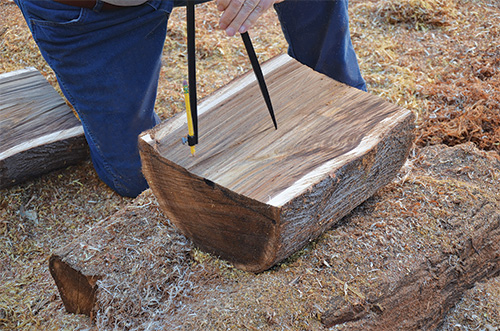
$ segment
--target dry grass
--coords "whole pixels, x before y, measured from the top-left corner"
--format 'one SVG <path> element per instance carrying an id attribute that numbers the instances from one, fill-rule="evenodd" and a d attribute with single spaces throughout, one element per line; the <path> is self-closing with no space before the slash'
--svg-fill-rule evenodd
<path id="1" fill-rule="evenodd" d="M 351 0 L 351 29 L 361 68 L 371 92 L 411 110 L 419 115 L 419 144 L 475 142 L 481 148 L 499 151 L 499 47 L 495 40 L 499 40 L 500 10 L 497 0 L 403 0 L 371 1 Z M 87 162 L 0 192 L 0 328 L 11 330 L 70 330 L 90 328 L 91 322 L 86 318 L 65 313 L 56 289 L 47 269 L 47 259 L 51 252 L 85 232 L 90 226 L 112 214 L 131 201 L 115 194 L 99 181 L 91 165 Z M 345 287 L 341 282 L 332 282 L 331 275 L 344 272 L 362 260 L 363 256 L 352 255 L 349 262 L 336 262 L 337 251 L 329 251 L 330 259 L 323 258 L 314 243 L 263 277 L 245 274 L 233 269 L 223 262 L 196 250 L 192 252 L 190 263 L 207 268 L 210 275 L 217 275 L 217 282 L 235 279 L 256 287 L 245 290 L 245 295 L 272 307 L 254 324 L 277 330 L 281 324 L 300 329 L 307 329 L 300 316 L 282 313 L 290 310 L 295 314 L 320 314 L 321 308 L 307 306 L 311 298 L 320 303 L 335 295 L 344 295 Z M 251 67 L 238 38 L 229 38 L 215 28 L 218 15 L 210 3 L 202 6 L 198 12 L 198 45 L 199 93 L 202 98 Z M 0 72 L 7 72 L 33 65 L 57 88 L 55 76 L 40 55 L 16 6 L 10 0 L 0 0 Z M 165 46 L 156 110 L 163 119 L 183 110 L 181 83 L 186 77 L 184 11 L 176 8 L 170 19 L 168 36 Z M 261 62 L 287 50 L 274 12 L 268 12 L 251 35 Z M 389 213 L 376 225 L 356 224 L 356 214 L 350 226 L 340 231 L 331 232 L 318 242 L 334 248 L 337 241 L 353 234 L 358 239 L 346 242 L 353 246 L 359 241 L 361 226 L 367 226 L 365 243 L 376 245 L 378 239 L 370 234 L 379 228 L 392 229 L 397 223 L 386 221 L 394 216 Z M 460 330 L 495 324 L 480 314 L 469 321 L 456 313 L 446 325 L 452 330 L 454 323 L 461 325 Z M 489 295 L 488 305 L 496 307 L 494 288 L 485 285 L 469 295 L 471 299 Z M 429 218 L 427 224 L 408 224 L 416 242 L 422 240 L 418 233 L 428 232 L 435 225 Z M 299 298 L 300 305 L 288 307 L 285 301 L 273 302 L 273 291 L 284 289 L 284 298 Z M 314 277 L 296 274 L 305 257 L 315 265 L 307 271 Z M 205 312 L 207 320 L 217 317 L 218 306 L 209 300 Z M 220 325 L 242 329 L 247 327 L 222 320 Z M 357 275 L 347 283 L 363 284 Z M 474 305 L 465 299 L 463 307 L 470 310 Z M 231 313 L 232 306 L 229 300 L 223 310 Z M 364 208 L 377 208 L 375 199 Z M 484 308 L 483 314 L 494 316 L 489 308 Z M 370 278 L 375 279 L 380 273 L 373 271 Z M 405 247 L 394 246 L 394 250 L 405 251 Z M 357 297 L 352 291 L 348 293 L 354 301 Z M 234 293 L 228 293 L 229 298 L 238 299 Z M 178 279 L 186 276 L 179 272 Z M 393 213 L 404 212 L 396 208 Z M 401 242 L 386 238 L 392 243 Z M 315 285 L 323 285 L 319 291 Z"/>
<path id="2" fill-rule="evenodd" d="M 389 0 L 373 2 L 354 2 L 354 11 L 362 15 L 353 17 L 353 30 L 364 75 L 372 92 L 413 111 L 419 116 L 418 145 L 423 146 L 443 143 L 451 146 L 466 142 L 474 142 L 480 149 L 500 151 L 500 45 L 491 41 L 500 39 L 500 15 L 498 3 L 494 1 L 476 1 L 446 0 L 441 1 L 417 0 Z M 370 25 L 369 29 L 358 35 L 357 28 Z"/>
<path id="3" fill-rule="evenodd" d="M 451 25 L 450 19 L 454 19 L 457 15 L 457 4 L 452 0 L 382 0 L 378 5 L 377 15 L 384 19 L 391 24 L 406 24 L 412 26 L 417 29 L 427 29 L 430 25 L 435 27 Z"/>

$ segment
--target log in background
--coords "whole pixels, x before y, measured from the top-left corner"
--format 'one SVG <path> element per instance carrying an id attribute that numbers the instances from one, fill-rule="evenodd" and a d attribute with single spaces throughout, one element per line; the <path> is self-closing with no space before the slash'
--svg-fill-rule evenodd
<path id="1" fill-rule="evenodd" d="M 34 67 L 0 74 L 0 188 L 12 186 L 54 170 L 69 166 L 87 159 L 89 155 L 88 148 L 83 132 L 82 126 L 64 100 Z"/>

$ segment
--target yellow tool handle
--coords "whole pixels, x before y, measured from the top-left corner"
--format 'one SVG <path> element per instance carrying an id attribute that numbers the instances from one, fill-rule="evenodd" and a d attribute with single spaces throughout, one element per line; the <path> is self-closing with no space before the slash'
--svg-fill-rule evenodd
<path id="1" fill-rule="evenodd" d="M 186 81 L 184 81 L 183 84 L 183 89 L 185 101 L 187 118 L 188 126 L 188 135 L 190 136 L 194 136 L 194 128 L 193 124 L 191 111 L 190 106 L 189 93 L 189 89 L 188 85 Z M 195 152 L 195 146 L 190 146 L 192 156 Z"/>

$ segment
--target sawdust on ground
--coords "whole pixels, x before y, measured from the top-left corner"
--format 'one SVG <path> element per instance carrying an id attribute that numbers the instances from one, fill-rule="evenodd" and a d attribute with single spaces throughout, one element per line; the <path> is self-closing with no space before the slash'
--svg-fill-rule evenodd
<path id="1" fill-rule="evenodd" d="M 411 110 L 419 115 L 418 146 L 439 143 L 454 144 L 471 141 L 482 149 L 500 151 L 499 76 L 500 45 L 493 40 L 499 40 L 500 9 L 496 0 L 395 0 L 371 1 L 351 0 L 351 30 L 360 65 L 371 92 Z M 84 329 L 92 326 L 87 318 L 66 313 L 47 269 L 47 260 L 51 252 L 85 232 L 92 224 L 107 217 L 132 201 L 118 196 L 99 181 L 89 161 L 79 165 L 60 170 L 26 183 L 0 191 L 0 327 L 7 329 L 31 330 L 46 329 Z M 210 3 L 200 6 L 198 27 L 199 93 L 203 97 L 251 68 L 242 47 L 216 29 L 218 15 Z M 33 65 L 57 88 L 55 76 L 41 57 L 17 8 L 10 0 L 0 0 L 0 72 L 7 72 Z M 186 76 L 184 13 L 178 8 L 171 16 L 168 36 L 165 46 L 156 110 L 163 119 L 183 110 L 181 83 Z M 457 308 L 457 313 L 452 312 L 445 327 L 451 330 L 465 330 L 492 325 L 489 318 L 494 307 L 498 307 L 498 294 L 492 281 L 477 285 Z M 270 12 L 259 23 L 252 35 L 259 58 L 264 60 L 287 51 L 275 14 Z M 194 260 L 212 259 L 194 249 Z M 300 252 L 291 261 L 311 251 L 312 246 Z M 254 295 L 267 296 L 263 286 Z M 314 281 L 303 274 L 300 282 Z M 264 317 L 272 324 L 273 313 Z"/>

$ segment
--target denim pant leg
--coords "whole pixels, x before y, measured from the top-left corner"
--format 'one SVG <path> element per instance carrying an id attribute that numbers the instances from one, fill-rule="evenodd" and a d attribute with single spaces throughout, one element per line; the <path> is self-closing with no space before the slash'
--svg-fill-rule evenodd
<path id="1" fill-rule="evenodd" d="M 361 75 L 355 52 L 350 38 L 348 12 L 348 0 L 287 0 L 274 6 L 279 18 L 286 39 L 289 45 L 288 53 L 300 62 L 336 80 L 357 88 L 366 91 L 366 84 Z"/>
<path id="2" fill-rule="evenodd" d="M 159 122 L 159 117 L 153 112 L 161 63 L 161 56 L 165 38 L 168 18 L 173 6 L 173 1 L 153 0 L 141 6 L 102 12 L 98 11 L 99 3 L 94 10 L 80 8 L 45 0 L 15 0 L 23 13 L 42 54 L 55 73 L 62 90 L 79 115 L 89 144 L 93 163 L 98 174 L 104 182 L 121 195 L 134 197 L 148 187 L 141 171 L 141 164 L 138 149 L 138 135 L 143 131 L 151 128 Z"/>

